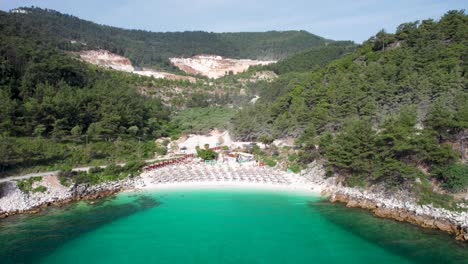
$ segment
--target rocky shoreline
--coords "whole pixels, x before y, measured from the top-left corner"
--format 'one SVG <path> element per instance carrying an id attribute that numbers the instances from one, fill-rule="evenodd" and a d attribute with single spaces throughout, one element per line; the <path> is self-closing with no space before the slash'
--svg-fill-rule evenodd
<path id="1" fill-rule="evenodd" d="M 468 241 L 468 227 L 466 224 L 466 215 L 464 221 L 461 214 L 450 212 L 449 214 L 445 215 L 440 214 L 441 208 L 432 208 L 428 206 L 418 206 L 419 208 L 410 207 L 408 208 L 389 207 L 385 204 L 381 203 L 354 195 L 347 194 L 342 192 L 336 192 L 329 194 L 329 200 L 334 203 L 338 202 L 345 203 L 346 207 L 368 209 L 377 217 L 388 218 L 403 222 L 407 222 L 426 228 L 437 229 L 455 235 L 456 239 L 462 241 Z"/>
<path id="2" fill-rule="evenodd" d="M 361 208 L 369 210 L 377 217 L 390 218 L 398 221 L 411 223 L 422 227 L 440 230 L 455 235 L 457 240 L 468 242 L 468 211 L 456 212 L 434 207 L 430 205 L 418 205 L 415 199 L 410 193 L 402 191 L 396 192 L 387 192 L 381 187 L 376 186 L 370 189 L 350 188 L 341 185 L 338 177 L 325 177 L 325 172 L 321 164 L 313 163 L 306 169 L 300 173 L 311 186 L 313 191 L 318 192 L 327 197 L 329 201 L 343 203 L 350 208 Z M 47 192 L 25 193 L 19 189 L 16 182 L 7 182 L 0 185 L 0 219 L 17 214 L 34 214 L 49 206 L 60 206 L 71 202 L 83 200 L 92 200 L 113 195 L 122 191 L 134 189 L 138 186 L 144 186 L 144 182 L 141 176 L 114 182 L 108 182 L 96 185 L 82 184 L 73 184 L 67 187 L 60 184 L 57 177 L 52 176 L 44 176 L 40 182 L 34 182 L 33 187 L 41 185 L 47 188 Z"/>
<path id="3" fill-rule="evenodd" d="M 320 164 L 312 163 L 309 168 L 301 173 L 305 177 L 316 185 L 320 186 L 321 194 L 327 197 L 330 202 L 334 203 L 338 202 L 343 203 L 349 208 L 360 208 L 370 210 L 376 217 L 388 218 L 403 222 L 411 223 L 422 227 L 440 230 L 454 235 L 457 240 L 468 242 L 468 211 L 457 212 L 435 207 L 431 205 L 421 205 L 417 204 L 416 199 L 408 192 L 403 191 L 393 192 L 386 192 L 383 187 L 377 186 L 370 189 L 352 188 L 342 186 L 339 182 L 338 177 L 333 177 L 325 178 L 325 172 Z"/>
<path id="4" fill-rule="evenodd" d="M 96 185 L 84 184 L 73 184 L 67 187 L 60 184 L 56 176 L 45 176 L 40 182 L 34 183 L 34 186 L 42 185 L 46 187 L 47 191 L 43 193 L 23 192 L 17 186 L 16 182 L 7 182 L 0 186 L 0 219 L 19 214 L 34 214 L 40 212 L 41 210 L 50 206 L 61 206 L 73 202 L 83 200 L 93 200 L 110 196 L 125 190 L 132 189 L 135 184 L 135 179 L 127 179 L 116 182 L 108 182 Z"/>

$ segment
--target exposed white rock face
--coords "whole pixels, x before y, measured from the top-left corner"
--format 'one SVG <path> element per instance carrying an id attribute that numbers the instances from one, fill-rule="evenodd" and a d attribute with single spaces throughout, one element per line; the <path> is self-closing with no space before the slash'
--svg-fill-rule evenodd
<path id="1" fill-rule="evenodd" d="M 212 78 L 218 78 L 223 76 L 231 72 L 235 74 L 247 70 L 250 66 L 261 65 L 265 65 L 277 62 L 275 61 L 264 61 L 245 59 L 236 59 L 224 58 L 220 56 L 212 55 L 198 55 L 191 58 L 170 58 L 171 63 L 183 71 L 193 74 L 198 74 L 206 76 Z"/>
<path id="2" fill-rule="evenodd" d="M 18 8 L 17 9 L 13 9 L 9 12 L 14 13 L 27 14 L 30 12 L 24 9 Z"/>
<path id="3" fill-rule="evenodd" d="M 256 96 L 250 100 L 250 103 L 255 104 L 260 97 L 258 95 L 254 95 Z"/>
<path id="4" fill-rule="evenodd" d="M 139 75 L 157 78 L 161 78 L 175 80 L 187 80 L 191 82 L 196 82 L 196 78 L 188 76 L 177 75 L 165 72 L 157 71 L 150 69 L 146 69 L 138 70 L 134 67 L 129 59 L 125 57 L 110 52 L 106 50 L 88 50 L 79 52 L 79 55 L 82 60 L 95 65 L 108 68 L 111 68 L 115 70 L 137 74 Z"/>
<path id="5" fill-rule="evenodd" d="M 127 58 L 110 52 L 106 50 L 86 50 L 88 51 L 83 51 L 79 53 L 80 57 L 85 61 L 96 65 L 110 68 L 121 71 L 130 72 L 134 72 L 135 68 L 132 65 L 131 61 Z"/>

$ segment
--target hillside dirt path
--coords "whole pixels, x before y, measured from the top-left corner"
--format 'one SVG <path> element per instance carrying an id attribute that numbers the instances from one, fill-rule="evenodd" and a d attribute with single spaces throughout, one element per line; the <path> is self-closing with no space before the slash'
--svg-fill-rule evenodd
<path id="1" fill-rule="evenodd" d="M 40 177 L 53 175 L 57 175 L 60 171 L 56 170 L 58 171 L 39 172 L 20 175 L 9 176 L 4 178 L 0 178 L 0 183 L 11 181 L 20 180 L 26 179 L 34 177 Z M 88 166 L 84 167 L 77 167 L 72 169 L 72 171 L 82 172 L 85 171 L 89 171 L 92 167 L 96 167 L 94 166 Z M 149 159 L 144 161 L 146 162 L 144 163 L 149 163 L 154 162 L 158 160 L 165 160 L 163 159 Z M 119 163 L 118 166 L 123 166 L 127 163 Z M 104 165 L 98 167 L 102 168 L 106 168 L 107 166 L 108 165 Z"/>

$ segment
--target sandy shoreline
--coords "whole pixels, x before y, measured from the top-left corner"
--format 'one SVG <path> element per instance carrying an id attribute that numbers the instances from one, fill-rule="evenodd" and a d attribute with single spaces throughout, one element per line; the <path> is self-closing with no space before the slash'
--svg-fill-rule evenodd
<path id="1" fill-rule="evenodd" d="M 182 190 L 213 190 L 234 189 L 243 190 L 241 189 L 250 190 L 269 191 L 290 192 L 308 194 L 316 196 L 319 196 L 322 190 L 321 186 L 315 185 L 298 185 L 292 184 L 288 185 L 284 184 L 276 184 L 258 183 L 246 182 L 224 181 L 220 182 L 214 181 L 203 181 L 201 182 L 188 182 L 174 183 L 158 184 L 150 185 L 143 187 L 139 187 L 131 191 L 139 192 L 140 191 L 159 191 Z"/>
<path id="2" fill-rule="evenodd" d="M 227 188 L 234 189 L 265 190 L 308 193 L 309 194 L 320 195 L 322 190 L 322 186 L 308 181 L 299 175 L 271 168 L 259 166 L 254 162 L 240 164 L 229 162 L 223 162 L 216 164 L 209 165 L 195 162 L 195 163 L 175 165 L 145 172 L 140 175 L 140 179 L 135 185 L 135 189 L 148 190 L 171 190 L 176 189 L 180 190 L 195 189 L 223 189 Z"/>

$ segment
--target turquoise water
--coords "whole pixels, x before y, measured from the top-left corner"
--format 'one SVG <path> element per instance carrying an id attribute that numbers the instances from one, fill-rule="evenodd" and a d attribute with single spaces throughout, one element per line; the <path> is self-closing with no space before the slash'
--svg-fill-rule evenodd
<path id="1" fill-rule="evenodd" d="M 103 200 L 93 205 L 83 202 L 60 208 L 53 208 L 39 215 L 13 217 L 0 221 L 0 263 L 205 263 L 361 263 L 468 263 L 468 246 L 455 240 L 448 235 L 385 219 L 378 219 L 363 210 L 345 208 L 341 205 L 326 203 L 319 198 L 300 194 L 231 190 L 221 190 L 152 192 L 135 194 L 127 193 Z"/>

